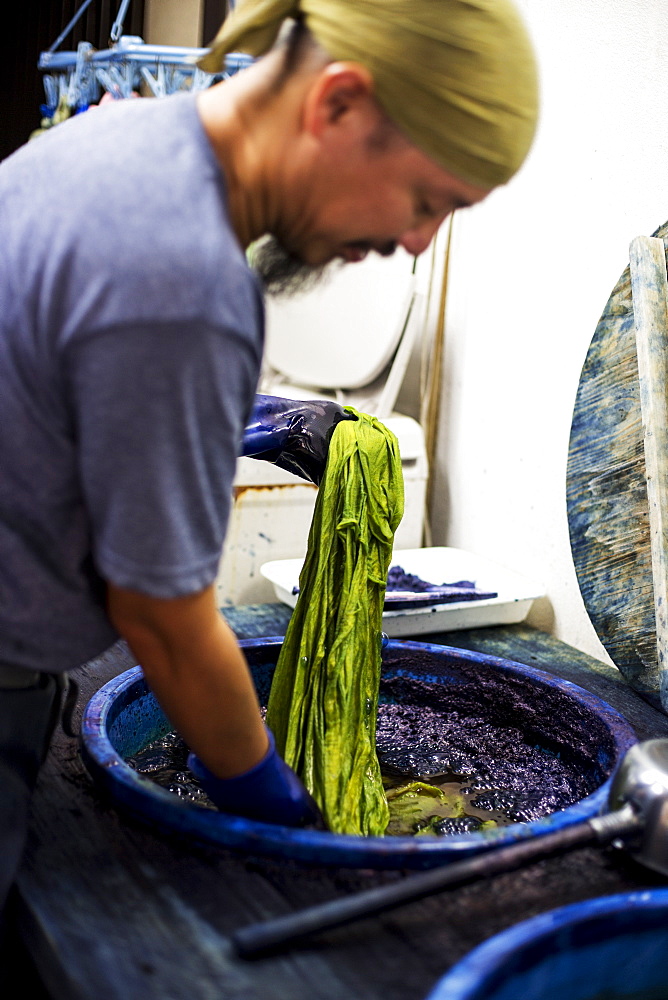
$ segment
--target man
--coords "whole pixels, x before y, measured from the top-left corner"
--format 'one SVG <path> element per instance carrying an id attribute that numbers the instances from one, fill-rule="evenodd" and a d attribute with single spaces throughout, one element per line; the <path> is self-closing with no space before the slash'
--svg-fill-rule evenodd
<path id="1" fill-rule="evenodd" d="M 247 264 L 245 250 L 268 233 L 274 241 L 258 250 L 258 263 L 278 286 L 336 261 L 359 262 L 370 250 L 389 255 L 397 245 L 419 255 L 454 208 L 477 203 L 518 169 L 530 146 L 537 116 L 535 67 L 526 33 L 508 0 L 248 0 L 227 20 L 205 64 L 218 69 L 226 51 L 236 48 L 266 55 L 245 71 L 199 94 L 127 102 L 72 118 L 22 148 L 0 167 L 2 226 L 0 372 L 0 781 L 0 899 L 4 898 L 21 854 L 28 802 L 58 709 L 58 679 L 124 636 L 167 716 L 194 752 L 192 767 L 221 809 L 293 825 L 314 820 L 312 802 L 296 777 L 274 751 L 242 653 L 215 605 L 213 583 L 225 532 L 235 461 L 253 401 L 261 361 L 263 316 L 260 285 Z M 287 16 L 297 20 L 286 42 L 272 46 Z"/>

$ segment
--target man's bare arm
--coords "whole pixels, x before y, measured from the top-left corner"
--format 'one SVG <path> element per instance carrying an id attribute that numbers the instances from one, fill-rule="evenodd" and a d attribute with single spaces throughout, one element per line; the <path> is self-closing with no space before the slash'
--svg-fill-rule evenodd
<path id="1" fill-rule="evenodd" d="M 172 599 L 160 599 L 108 585 L 108 613 L 117 630 L 126 640 L 143 671 L 149 686 L 166 715 L 189 746 L 217 777 L 229 778 L 247 771 L 261 760 L 268 751 L 268 738 L 260 714 L 258 700 L 248 666 L 234 635 L 216 607 L 213 586 L 193 595 Z"/>

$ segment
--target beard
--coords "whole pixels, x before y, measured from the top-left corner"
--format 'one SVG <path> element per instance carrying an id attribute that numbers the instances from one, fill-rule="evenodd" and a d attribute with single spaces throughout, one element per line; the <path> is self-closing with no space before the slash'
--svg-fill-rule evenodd
<path id="1" fill-rule="evenodd" d="M 265 236 L 254 245 L 252 253 L 252 266 L 262 281 L 267 294 L 273 296 L 290 296 L 309 291 L 341 266 L 341 261 L 335 261 L 319 266 L 313 266 L 304 263 L 284 248 L 274 236 Z"/>

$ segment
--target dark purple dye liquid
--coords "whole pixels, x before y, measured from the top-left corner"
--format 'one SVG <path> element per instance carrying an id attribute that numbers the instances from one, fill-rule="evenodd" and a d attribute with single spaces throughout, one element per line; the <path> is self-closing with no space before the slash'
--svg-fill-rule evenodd
<path id="1" fill-rule="evenodd" d="M 448 817 L 433 809 L 438 818 L 431 830 L 437 836 L 477 831 L 490 821 L 499 826 L 536 819 L 579 801 L 597 787 L 590 774 L 559 754 L 536 745 L 534 737 L 526 737 L 517 725 L 491 722 L 481 715 L 438 706 L 440 691 L 430 694 L 430 683 L 396 678 L 382 681 L 377 728 L 377 750 L 386 789 L 421 780 L 463 798 L 464 816 Z M 129 759 L 128 764 L 173 793 L 198 806 L 215 809 L 187 768 L 188 748 L 178 735 L 172 732 Z M 404 700 L 408 684 L 417 693 L 414 701 Z"/>

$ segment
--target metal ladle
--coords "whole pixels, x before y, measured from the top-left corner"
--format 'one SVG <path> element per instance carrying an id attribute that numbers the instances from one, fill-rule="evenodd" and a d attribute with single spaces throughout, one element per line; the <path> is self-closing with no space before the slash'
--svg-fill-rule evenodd
<path id="1" fill-rule="evenodd" d="M 655 739 L 634 745 L 624 757 L 613 777 L 608 798 L 608 811 L 596 817 L 562 829 L 496 849 L 492 848 L 479 855 L 403 879 L 399 882 L 374 888 L 272 920 L 243 927 L 232 934 L 232 942 L 239 957 L 250 958 L 274 950 L 318 932 L 337 927 L 426 897 L 442 890 L 461 886 L 498 874 L 516 870 L 530 863 L 589 845 L 603 846 L 616 842 L 624 846 L 641 864 L 668 876 L 668 739 Z"/>

